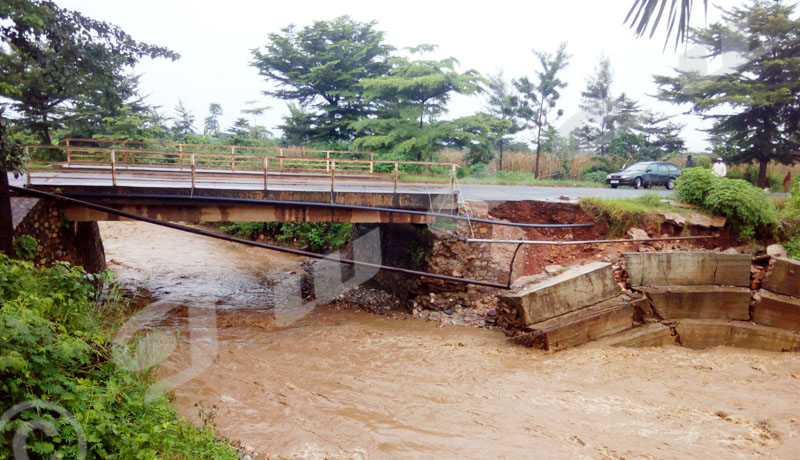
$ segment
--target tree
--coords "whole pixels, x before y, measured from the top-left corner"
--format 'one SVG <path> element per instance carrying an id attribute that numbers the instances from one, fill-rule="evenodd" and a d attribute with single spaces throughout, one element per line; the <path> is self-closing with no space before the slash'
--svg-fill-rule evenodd
<path id="1" fill-rule="evenodd" d="M 280 32 L 269 35 L 269 44 L 261 51 L 257 49 L 252 51 L 253 57 L 251 64 L 275 87 L 263 93 L 287 101 L 296 102 L 281 128 L 292 135 L 294 141 L 317 142 L 328 142 L 332 140 L 352 140 L 355 134 L 349 124 L 370 114 L 370 107 L 363 101 L 361 81 L 384 75 L 389 67 L 388 60 L 393 48 L 383 43 L 384 33 L 374 30 L 375 22 L 361 23 L 344 15 L 332 21 L 319 21 L 299 30 L 291 25 Z"/>
<path id="2" fill-rule="evenodd" d="M 209 107 L 209 116 L 204 119 L 204 134 L 214 136 L 218 135 L 220 131 L 219 121 L 218 118 L 223 112 L 220 104 L 216 103 L 211 103 Z"/>
<path id="3" fill-rule="evenodd" d="M 12 257 L 13 243 L 13 224 L 11 210 L 9 185 L 7 172 L 12 172 L 16 176 L 23 170 L 24 164 L 23 152 L 19 146 L 11 137 L 8 128 L 8 124 L 6 119 L 4 119 L 2 111 L 0 109 L 0 251 Z"/>
<path id="4" fill-rule="evenodd" d="M 518 117 L 520 102 L 519 96 L 514 91 L 513 86 L 508 84 L 504 78 L 502 72 L 498 72 L 497 74 L 490 76 L 487 84 L 488 92 L 488 110 L 490 114 L 502 120 L 506 120 L 510 122 L 509 128 L 503 132 L 499 134 L 499 139 L 497 143 L 499 147 L 498 170 L 503 170 L 503 153 L 504 143 L 507 136 L 515 134 L 523 129 Z"/>
<path id="5" fill-rule="evenodd" d="M 457 60 L 452 57 L 440 60 L 412 60 L 402 57 L 391 59 L 392 68 L 386 75 L 361 81 L 365 100 L 376 105 L 378 116 L 374 118 L 364 118 L 355 122 L 350 126 L 360 134 L 354 144 L 358 147 L 371 148 L 415 158 L 417 161 L 432 160 L 433 153 L 449 142 L 453 141 L 454 131 L 458 131 L 457 124 L 441 122 L 438 118 L 443 114 L 452 94 L 472 94 L 480 91 L 481 77 L 473 69 L 460 74 L 455 68 Z M 409 49 L 413 54 L 434 50 L 431 45 L 424 45 Z"/>
<path id="6" fill-rule="evenodd" d="M 638 103 L 623 93 L 614 99 L 611 89 L 613 77 L 609 59 L 601 56 L 594 75 L 589 77 L 586 88 L 582 93 L 581 109 L 587 113 L 587 118 L 582 125 L 574 131 L 575 136 L 581 141 L 582 146 L 600 153 L 608 153 L 611 141 L 622 131 L 628 131 L 635 130 L 638 126 L 638 117 L 640 110 Z"/>
<path id="7" fill-rule="evenodd" d="M 558 78 L 558 73 L 568 65 L 569 56 L 566 52 L 567 42 L 562 42 L 555 54 L 534 51 L 541 67 L 536 73 L 538 83 L 533 83 L 526 76 L 514 82 L 516 88 L 522 95 L 523 104 L 520 112 L 522 117 L 530 120 L 531 125 L 536 128 L 536 159 L 534 173 L 535 178 L 539 178 L 539 164 L 541 149 L 542 134 L 549 124 L 549 117 L 560 96 L 560 90 L 567 86 L 567 83 Z M 561 116 L 561 110 L 557 114 Z"/>
<path id="8" fill-rule="evenodd" d="M 40 135 L 44 143 L 51 143 L 51 132 L 69 117 L 75 116 L 74 105 L 81 101 L 85 104 L 119 104 L 126 99 L 129 80 L 125 72 L 136 64 L 142 57 L 178 59 L 179 55 L 166 48 L 138 42 L 116 26 L 89 18 L 80 13 L 60 8 L 54 2 L 43 0 L 4 0 L 0 5 L 0 37 L 5 45 L 0 50 L 0 96 L 10 101 L 15 111 L 21 115 L 21 121 L 26 128 Z"/>
<path id="9" fill-rule="evenodd" d="M 172 131 L 175 135 L 184 136 L 194 134 L 194 126 L 195 117 L 189 109 L 185 107 L 181 99 L 179 99 L 177 104 L 174 109 L 176 116 L 173 121 Z"/>
<path id="10" fill-rule="evenodd" d="M 715 76 L 677 70 L 677 76 L 655 76 L 659 89 L 658 98 L 678 104 L 690 104 L 692 112 L 715 122 L 710 131 L 712 137 L 723 143 L 723 150 L 731 152 L 728 160 L 734 163 L 759 162 L 758 186 L 766 187 L 767 165 L 771 160 L 791 165 L 796 160 L 800 147 L 800 59 L 800 20 L 794 18 L 794 5 L 787 5 L 781 0 L 753 0 L 745 6 L 722 10 L 722 21 L 696 31 L 692 41 L 707 47 L 710 57 L 717 57 L 729 50 L 728 44 L 732 42 L 746 44 L 748 52 L 743 55 L 743 62 L 727 73 Z"/>

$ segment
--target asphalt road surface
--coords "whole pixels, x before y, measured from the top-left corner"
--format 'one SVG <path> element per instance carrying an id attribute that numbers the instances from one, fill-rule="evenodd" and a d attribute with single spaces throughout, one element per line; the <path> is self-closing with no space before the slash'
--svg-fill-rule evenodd
<path id="1" fill-rule="evenodd" d="M 649 193 L 667 196 L 673 193 L 661 187 L 645 190 L 635 190 L 629 187 L 614 189 L 606 187 L 588 188 L 568 187 L 486 185 L 466 185 L 457 183 L 455 188 L 463 199 L 490 200 L 557 200 L 566 197 L 573 199 L 584 197 L 625 198 L 634 197 Z M 110 173 L 105 171 L 54 171 L 37 171 L 32 174 L 31 183 L 35 185 L 111 185 Z M 120 170 L 117 174 L 117 186 L 166 187 L 186 188 L 192 185 L 188 175 L 172 172 L 161 174 L 132 174 Z M 263 176 L 243 174 L 235 176 L 213 175 L 199 176 L 196 180 L 196 188 L 257 189 L 263 189 Z M 293 190 L 330 191 L 330 180 L 326 177 L 305 177 L 290 174 L 274 175 L 270 174 L 268 188 L 274 190 Z M 358 180 L 342 177 L 335 180 L 335 190 L 342 192 L 393 192 L 392 182 L 379 182 Z M 450 189 L 450 184 L 420 183 L 398 183 L 398 192 L 411 193 L 447 193 Z M 27 180 L 25 176 L 15 178 L 9 173 L 9 180 L 12 185 L 23 186 Z"/>

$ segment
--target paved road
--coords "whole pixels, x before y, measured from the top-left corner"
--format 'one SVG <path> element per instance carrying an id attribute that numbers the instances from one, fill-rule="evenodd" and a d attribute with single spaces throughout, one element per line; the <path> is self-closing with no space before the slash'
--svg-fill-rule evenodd
<path id="1" fill-rule="evenodd" d="M 588 188 L 532 186 L 474 185 L 457 184 L 456 189 L 463 199 L 498 200 L 557 200 L 565 196 L 573 199 L 581 197 L 625 198 L 639 196 L 646 193 L 656 193 L 665 197 L 673 193 L 662 188 L 647 190 L 635 190 L 631 188 L 610 189 L 606 187 Z M 33 173 L 31 183 L 46 185 L 112 185 L 107 172 L 76 172 L 42 171 Z M 117 176 L 118 186 L 185 187 L 191 186 L 191 181 L 178 174 L 137 176 L 121 172 Z M 269 188 L 276 190 L 330 191 L 330 183 L 327 178 L 316 178 L 306 179 L 289 175 L 271 175 L 269 179 Z M 197 188 L 261 189 L 263 185 L 263 176 L 202 177 L 195 182 Z M 342 178 L 335 181 L 335 191 L 376 192 L 393 192 L 393 185 L 389 182 L 367 182 Z M 401 183 L 398 187 L 398 192 L 418 193 L 446 193 L 450 191 L 449 184 Z M 25 177 L 15 178 L 9 174 L 9 181 L 14 185 L 22 186 L 25 182 Z"/>

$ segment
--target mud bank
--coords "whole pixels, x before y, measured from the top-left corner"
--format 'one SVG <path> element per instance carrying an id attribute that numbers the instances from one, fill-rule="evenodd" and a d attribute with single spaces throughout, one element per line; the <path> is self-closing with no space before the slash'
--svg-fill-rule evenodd
<path id="1" fill-rule="evenodd" d="M 355 311 L 313 306 L 288 320 L 286 308 L 297 295 L 291 286 L 299 284 L 298 261 L 278 254 L 200 238 L 140 224 L 119 222 L 101 224 L 110 266 L 124 282 L 146 285 L 156 301 L 171 301 L 183 306 L 167 313 L 157 330 L 178 336 L 175 349 L 159 365 L 159 375 L 166 378 L 192 366 L 191 348 L 198 345 L 191 323 L 183 320 L 188 309 L 215 312 L 216 347 L 206 366 L 172 390 L 180 413 L 200 423 L 196 405 L 217 406 L 215 421 L 219 434 L 254 447 L 269 458 L 343 459 L 632 458 L 726 458 L 741 457 L 794 458 L 800 449 L 800 362 L 794 354 L 719 348 L 701 351 L 671 346 L 660 348 L 578 348 L 552 354 L 511 345 L 500 331 L 453 326 L 411 318 L 401 312 L 392 312 L 396 319 Z"/>

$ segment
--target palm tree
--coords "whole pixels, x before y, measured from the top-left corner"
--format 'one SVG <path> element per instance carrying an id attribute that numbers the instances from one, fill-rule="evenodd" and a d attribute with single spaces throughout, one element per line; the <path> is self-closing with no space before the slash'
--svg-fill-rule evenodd
<path id="1" fill-rule="evenodd" d="M 690 25 L 691 12 L 694 0 L 635 0 L 625 20 L 626 24 L 630 19 L 630 27 L 635 29 L 638 37 L 643 36 L 647 31 L 648 26 L 652 25 L 649 36 L 652 38 L 659 23 L 669 4 L 669 11 L 666 17 L 667 23 L 667 35 L 665 43 L 665 49 L 672 33 L 676 32 L 676 46 L 686 40 Z M 705 11 L 708 7 L 708 0 L 703 0 Z"/>

